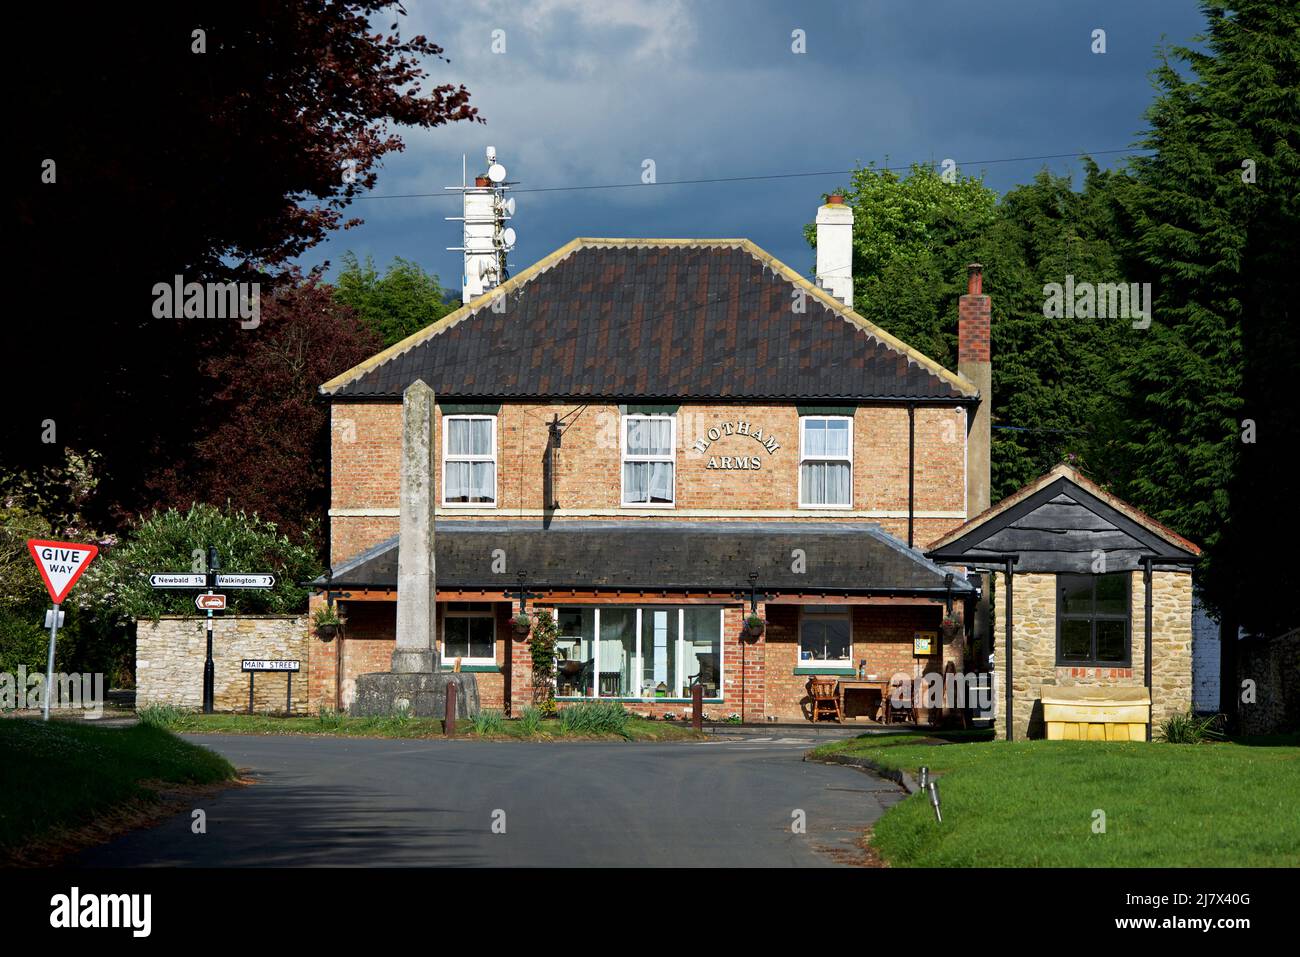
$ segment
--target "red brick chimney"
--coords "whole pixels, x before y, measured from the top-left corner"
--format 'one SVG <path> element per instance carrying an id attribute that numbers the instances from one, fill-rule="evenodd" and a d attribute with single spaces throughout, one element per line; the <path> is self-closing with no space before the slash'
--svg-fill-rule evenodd
<path id="1" fill-rule="evenodd" d="M 973 263 L 968 266 L 968 290 L 959 300 L 958 332 L 958 372 L 978 388 L 981 401 L 968 415 L 967 474 L 967 516 L 972 517 L 990 507 L 991 463 L 991 407 L 992 395 L 990 334 L 991 306 L 989 297 L 982 292 L 982 264 Z"/>

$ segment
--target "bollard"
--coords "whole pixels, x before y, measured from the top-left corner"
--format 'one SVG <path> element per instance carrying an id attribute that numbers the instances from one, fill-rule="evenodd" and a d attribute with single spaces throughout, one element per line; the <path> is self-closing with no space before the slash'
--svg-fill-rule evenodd
<path id="1" fill-rule="evenodd" d="M 448 736 L 455 735 L 457 694 L 457 686 L 454 684 L 449 684 L 446 689 L 446 706 L 444 720 L 444 734 Z"/>
<path id="2" fill-rule="evenodd" d="M 692 688 L 692 726 L 694 730 L 698 731 L 702 730 L 703 710 L 703 685 L 697 682 Z"/>

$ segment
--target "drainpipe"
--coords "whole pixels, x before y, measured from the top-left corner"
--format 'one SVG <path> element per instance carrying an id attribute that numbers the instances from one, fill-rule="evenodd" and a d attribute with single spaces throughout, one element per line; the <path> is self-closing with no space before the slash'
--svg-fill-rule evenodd
<path id="1" fill-rule="evenodd" d="M 1152 673 L 1153 669 L 1153 564 L 1195 565 L 1197 560 L 1181 556 L 1161 556 L 1150 554 L 1139 557 L 1143 573 L 1144 591 L 1144 686 L 1148 692 L 1149 701 L 1148 718 L 1146 729 L 1146 742 L 1152 740 L 1154 706 Z"/>
<path id="2" fill-rule="evenodd" d="M 1006 741 L 1014 740 L 1013 717 L 1013 672 L 1014 566 L 1019 560 L 1019 554 L 947 555 L 933 551 L 925 556 L 936 563 L 961 565 L 967 567 L 984 567 L 996 570 L 1001 567 L 1006 578 L 1005 661 L 1005 687 Z"/>
<path id="3" fill-rule="evenodd" d="M 915 404 L 911 402 L 908 406 L 908 423 L 909 431 L 908 454 L 908 530 L 907 541 L 909 548 L 914 547 L 914 469 L 915 447 Z"/>
<path id="4" fill-rule="evenodd" d="M 1152 602 L 1152 556 L 1145 555 L 1141 557 L 1144 587 L 1144 686 L 1148 693 L 1148 720 L 1146 724 L 1145 740 L 1149 743 L 1152 739 L 1152 718 L 1154 707 L 1152 696 L 1152 618 L 1153 611 Z"/>

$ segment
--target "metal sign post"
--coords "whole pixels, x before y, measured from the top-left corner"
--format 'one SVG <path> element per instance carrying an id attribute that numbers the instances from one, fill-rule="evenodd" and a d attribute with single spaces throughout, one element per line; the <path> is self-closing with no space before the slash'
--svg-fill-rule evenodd
<path id="1" fill-rule="evenodd" d="M 53 606 L 53 612 L 50 623 L 50 636 L 48 650 L 46 680 L 43 698 L 43 720 L 48 721 L 49 717 L 51 692 L 53 685 L 53 670 L 55 653 L 56 637 L 60 615 L 60 604 L 56 602 Z"/>
<path id="2" fill-rule="evenodd" d="M 293 673 L 300 670 L 301 662 L 297 659 L 242 659 L 241 664 L 241 670 L 249 674 L 249 697 L 248 712 L 251 716 L 254 712 L 254 680 L 257 673 L 262 672 L 285 673 L 287 678 L 286 695 L 286 715 L 292 714 L 292 679 Z"/>
<path id="3" fill-rule="evenodd" d="M 47 658 L 47 668 L 43 699 L 43 720 L 49 721 L 50 699 L 53 684 L 53 671 L 57 632 L 62 614 L 59 607 L 81 575 L 98 554 L 98 546 L 86 544 L 32 539 L 26 542 L 53 603 L 53 608 L 49 616 L 50 637 Z"/>
<path id="4" fill-rule="evenodd" d="M 196 608 L 206 611 L 206 654 L 203 673 L 203 714 L 214 713 L 215 666 L 213 656 L 213 612 L 227 608 L 225 595 L 216 593 L 215 588 L 236 588 L 271 589 L 275 583 L 274 575 L 267 573 L 233 573 L 221 574 L 221 563 L 216 547 L 210 545 L 207 550 L 207 571 L 203 573 L 156 573 L 150 575 L 150 585 L 156 589 L 196 589 L 204 591 L 195 598 Z M 251 701 L 251 678 L 250 674 L 250 705 Z"/>

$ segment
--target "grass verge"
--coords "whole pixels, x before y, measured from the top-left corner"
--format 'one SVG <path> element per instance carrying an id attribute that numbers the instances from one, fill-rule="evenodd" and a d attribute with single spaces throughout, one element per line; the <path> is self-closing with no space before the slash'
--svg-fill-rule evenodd
<path id="1" fill-rule="evenodd" d="M 940 732 L 934 735 L 874 735 L 831 743 L 809 752 L 813 760 L 841 753 L 866 758 L 883 768 L 912 772 L 926 764 L 938 778 L 944 823 L 937 823 L 927 797 L 915 794 L 891 808 L 874 826 L 873 845 L 892 866 L 955 867 L 1300 866 L 1300 814 L 1296 814 L 1295 795 L 1300 792 L 1300 739 L 1295 736 L 1200 745 L 978 740 L 989 732 Z"/>
<path id="2" fill-rule="evenodd" d="M 205 714 L 177 711 L 163 718 L 142 714 L 144 720 L 157 720 L 170 731 L 186 733 L 332 735 L 341 736 L 404 738 L 444 737 L 443 722 L 439 719 L 411 717 L 359 717 L 330 713 L 315 716 L 289 717 L 237 714 Z M 706 735 L 692 731 L 688 723 L 657 721 L 629 717 L 624 726 L 624 733 L 571 726 L 565 729 L 560 718 L 527 721 L 512 719 L 478 722 L 484 733 L 477 732 L 472 718 L 457 721 L 456 737 L 491 740 L 611 740 L 656 741 L 702 740 Z"/>
<path id="3" fill-rule="evenodd" d="M 122 823 L 161 804 L 166 791 L 227 783 L 236 780 L 236 769 L 217 754 L 184 741 L 160 727 L 141 725 L 125 728 L 104 728 L 72 722 L 47 722 L 13 718 L 0 721 L 0 858 L 20 863 L 41 863 L 29 849 L 42 846 L 54 854 L 61 844 L 76 845 L 75 831 L 87 829 L 112 832 L 106 821 Z"/>

